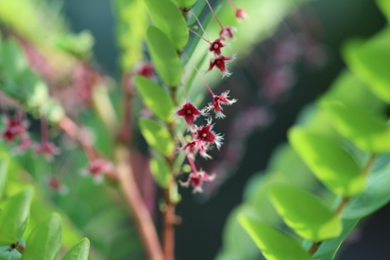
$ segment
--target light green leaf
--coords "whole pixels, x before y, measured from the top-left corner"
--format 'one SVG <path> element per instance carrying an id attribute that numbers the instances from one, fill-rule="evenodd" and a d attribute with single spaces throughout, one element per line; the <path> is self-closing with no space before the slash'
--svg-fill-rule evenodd
<path id="1" fill-rule="evenodd" d="M 314 241 L 320 241 L 337 237 L 342 232 L 342 227 L 340 219 L 336 216 L 332 210 L 327 207 L 315 197 L 308 193 L 298 188 L 288 185 L 279 183 L 281 184 L 273 184 L 269 191 L 270 200 L 275 208 L 286 224 L 294 230 L 297 234 L 306 239 Z"/>
<path id="2" fill-rule="evenodd" d="M 0 200 L 3 196 L 5 187 L 7 179 L 7 175 L 9 162 L 7 159 L 1 159 L 0 162 Z"/>
<path id="3" fill-rule="evenodd" d="M 250 218 L 244 215 L 239 215 L 239 222 L 249 234 L 262 252 L 266 259 L 271 260 L 312 260 L 311 256 L 305 251 L 297 241 L 280 231 L 269 225 Z"/>
<path id="4" fill-rule="evenodd" d="M 349 42 L 344 46 L 343 51 L 344 58 L 348 65 L 356 75 L 366 82 L 373 92 L 380 98 L 390 104 L 390 73 L 387 71 L 390 66 L 390 49 L 388 48 L 390 40 L 390 28 L 386 28 L 375 36 L 364 42 L 360 40 L 354 40 Z"/>
<path id="5" fill-rule="evenodd" d="M 386 16 L 389 22 L 390 22 L 390 1 L 386 0 L 377 0 L 377 3 L 380 8 L 385 16 Z"/>
<path id="6" fill-rule="evenodd" d="M 387 204 L 390 200 L 389 186 L 390 184 L 390 165 L 386 165 L 388 166 L 382 170 L 378 172 L 373 172 L 368 175 L 367 185 L 365 190 L 360 194 L 353 197 L 346 207 L 342 213 L 343 218 L 358 218 L 366 216 L 374 212 L 383 206 Z"/>
<path id="7" fill-rule="evenodd" d="M 156 70 L 158 74 L 164 82 L 166 84 L 171 87 L 179 86 L 181 83 L 181 79 L 183 72 L 183 67 L 181 63 L 178 55 L 167 36 L 163 32 L 157 28 L 153 26 L 149 26 L 147 30 L 146 41 Z"/>
<path id="8" fill-rule="evenodd" d="M 390 127 L 386 125 L 386 122 L 377 116 L 368 114 L 364 111 L 350 108 L 341 103 L 331 102 L 327 103 L 323 103 L 322 107 L 331 117 L 331 122 L 340 133 L 354 143 L 358 147 L 364 151 L 375 153 L 382 153 L 390 151 Z"/>
<path id="9" fill-rule="evenodd" d="M 187 27 L 186 21 L 181 13 L 171 0 L 144 0 L 145 3 L 149 11 L 152 20 L 155 26 L 161 30 L 169 39 L 171 43 L 175 48 L 177 50 L 182 50 L 188 42 L 189 36 L 189 31 Z M 194 0 L 179 0 L 182 2 L 190 2 Z"/>
<path id="10" fill-rule="evenodd" d="M 164 188 L 168 185 L 172 178 L 172 176 L 171 172 L 167 163 L 164 159 L 160 158 L 152 158 L 150 162 L 150 169 L 158 185 Z"/>
<path id="11" fill-rule="evenodd" d="M 0 51 L 0 64 L 5 73 L 11 75 L 15 75 L 20 71 L 26 68 L 27 66 L 27 61 L 24 55 L 23 51 L 17 42 L 13 39 L 7 39 L 2 45 Z"/>
<path id="12" fill-rule="evenodd" d="M 80 241 L 68 251 L 68 253 L 64 256 L 62 260 L 88 260 L 90 245 L 89 239 L 85 238 Z"/>
<path id="13" fill-rule="evenodd" d="M 288 137 L 290 142 L 293 147 L 316 176 L 319 179 L 330 189 L 337 194 L 348 196 L 354 195 L 363 191 L 365 184 L 365 179 L 362 171 L 350 155 L 345 151 L 337 143 L 309 130 L 301 128 L 294 128 L 289 131 Z"/>
<path id="14" fill-rule="evenodd" d="M 19 240 L 22 236 L 26 228 L 28 218 L 30 210 L 31 201 L 34 193 L 33 188 L 27 188 L 13 196 L 4 203 L 3 209 L 0 214 L 0 245 L 7 245 L 12 244 Z"/>
<path id="15" fill-rule="evenodd" d="M 343 228 L 341 234 L 337 237 L 329 240 L 323 241 L 318 249 L 314 255 L 314 259 L 321 259 L 324 257 L 329 257 L 331 258 L 328 258 L 333 260 L 333 257 L 345 239 L 350 233 L 354 228 L 356 226 L 360 219 L 347 219 L 342 221 Z M 309 249 L 312 244 L 312 241 L 307 241 L 307 239 L 304 243 L 304 247 L 308 249 Z"/>
<path id="16" fill-rule="evenodd" d="M 167 129 L 156 122 L 152 120 L 144 118 L 139 120 L 139 125 L 142 133 L 148 144 L 160 153 L 165 156 L 170 156 L 174 149 L 174 144 L 172 139 Z"/>
<path id="17" fill-rule="evenodd" d="M 173 102 L 171 98 L 167 92 L 163 90 L 163 88 L 152 81 L 144 77 L 140 76 L 136 76 L 135 80 L 137 88 L 144 102 L 149 109 L 160 119 L 166 122 L 168 122 L 172 120 L 175 107 Z"/>
<path id="18" fill-rule="evenodd" d="M 54 214 L 43 222 L 34 228 L 28 237 L 25 251 L 24 251 L 22 260 L 53 260 L 57 254 L 61 246 L 61 238 L 62 234 L 61 227 L 61 220 L 58 214 Z"/>

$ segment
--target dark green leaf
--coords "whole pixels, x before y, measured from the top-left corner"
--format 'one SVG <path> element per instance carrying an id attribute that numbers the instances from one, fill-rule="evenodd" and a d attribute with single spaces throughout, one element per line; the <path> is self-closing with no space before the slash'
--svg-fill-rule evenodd
<path id="1" fill-rule="evenodd" d="M 158 185 L 164 188 L 168 185 L 172 178 L 172 176 L 171 172 L 167 163 L 164 159 L 160 158 L 153 158 L 150 162 L 150 169 Z"/>
<path id="2" fill-rule="evenodd" d="M 354 143 L 358 147 L 364 151 L 375 153 L 382 153 L 390 151 L 390 127 L 386 125 L 386 122 L 377 116 L 368 114 L 364 111 L 350 108 L 341 103 L 332 102 L 330 103 L 323 103 L 322 106 L 332 119 L 331 122 L 340 133 Z"/>
<path id="3" fill-rule="evenodd" d="M 262 252 L 266 259 L 271 260 L 312 260 L 311 256 L 305 251 L 297 241 L 285 234 L 269 225 L 250 218 L 244 215 L 239 215 L 239 221 L 244 228 L 249 234 Z"/>
<path id="4" fill-rule="evenodd" d="M 52 216 L 34 228 L 27 239 L 26 248 L 23 254 L 23 260 L 53 260 L 57 254 L 61 246 L 61 238 L 62 234 L 61 227 L 61 220 L 58 214 L 53 214 Z"/>
<path id="5" fill-rule="evenodd" d="M 389 86 L 390 82 L 390 73 L 387 71 L 390 66 L 390 51 L 388 47 L 390 40 L 390 28 L 386 28 L 368 41 L 364 42 L 357 40 L 348 42 L 344 48 L 343 54 L 348 65 L 356 75 L 366 82 L 373 92 L 380 98 L 390 104 L 390 90 Z"/>
<path id="6" fill-rule="evenodd" d="M 7 245 L 12 244 L 19 240 L 22 236 L 24 232 L 26 227 L 29 214 L 30 208 L 31 203 L 34 192 L 32 188 L 27 188 L 13 196 L 4 203 L 3 209 L 0 214 L 0 245 Z"/>
<path id="7" fill-rule="evenodd" d="M 175 107 L 173 102 L 171 98 L 167 92 L 163 90 L 163 88 L 152 81 L 144 77 L 140 76 L 136 76 L 135 80 L 137 88 L 144 102 L 149 109 L 160 119 L 166 122 L 168 122 L 172 120 Z"/>
<path id="8" fill-rule="evenodd" d="M 164 82 L 166 84 L 171 87 L 179 86 L 181 83 L 181 79 L 183 72 L 183 67 L 181 63 L 178 55 L 167 36 L 163 32 L 157 28 L 153 26 L 149 26 L 147 30 L 147 34 L 146 39 L 153 62 L 156 70 L 158 74 Z"/>
<path id="9" fill-rule="evenodd" d="M 68 253 L 64 256 L 62 260 L 88 260 L 90 244 L 89 240 L 86 238 L 85 238 L 80 241 L 68 251 Z"/>
<path id="10" fill-rule="evenodd" d="M 386 168 L 378 172 L 373 172 L 368 175 L 367 185 L 365 190 L 360 194 L 353 197 L 346 207 L 342 213 L 343 218 L 358 218 L 366 216 L 372 213 L 380 208 L 386 204 L 390 201 L 389 184 L 390 186 L 390 169 L 389 164 Z"/>
<path id="11" fill-rule="evenodd" d="M 365 184 L 365 179 L 362 171 L 350 155 L 345 151 L 337 143 L 309 130 L 301 128 L 294 128 L 289 131 L 289 141 L 293 147 L 317 177 L 319 179 L 327 186 L 337 194 L 348 196 L 354 195 L 363 191 Z"/>
<path id="12" fill-rule="evenodd" d="M 286 224 L 294 230 L 297 234 L 306 239 L 314 241 L 320 241 L 337 237 L 342 232 L 342 227 L 340 219 L 336 216 L 332 210 L 327 207 L 315 197 L 308 193 L 298 188 L 284 184 L 274 184 L 269 190 L 269 195 L 273 205 Z"/>
<path id="13" fill-rule="evenodd" d="M 177 50 L 182 50 L 187 43 L 189 38 L 189 31 L 185 20 L 183 16 L 176 6 L 169 0 L 144 0 L 154 24 L 158 28 L 168 37 L 171 43 L 175 48 Z M 192 0 L 179 0 L 185 2 L 194 1 Z"/>
<path id="14" fill-rule="evenodd" d="M 174 144 L 172 139 L 167 129 L 156 122 L 152 120 L 144 118 L 139 120 L 139 125 L 142 133 L 148 144 L 160 153 L 165 156 L 170 156 L 174 149 Z"/>

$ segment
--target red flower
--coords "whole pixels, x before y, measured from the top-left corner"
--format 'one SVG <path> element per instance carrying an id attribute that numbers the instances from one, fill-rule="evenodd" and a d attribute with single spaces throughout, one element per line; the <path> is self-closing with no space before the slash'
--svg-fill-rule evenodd
<path id="1" fill-rule="evenodd" d="M 104 174 L 114 170 L 114 166 L 109 162 L 100 158 L 90 162 L 88 166 L 86 168 L 82 169 L 80 173 L 85 176 L 90 175 L 92 175 L 96 183 L 100 183 L 103 181 L 104 175 Z"/>
<path id="2" fill-rule="evenodd" d="M 61 195 L 66 195 L 68 192 L 68 188 L 56 177 L 52 176 L 47 178 L 47 184 L 48 186 L 52 191 Z"/>
<path id="3" fill-rule="evenodd" d="M 39 154 L 43 154 L 45 157 L 47 161 L 51 161 L 54 155 L 58 155 L 60 152 L 59 148 L 57 147 L 52 143 L 48 141 L 44 141 L 41 143 L 36 145 L 35 150 L 36 153 Z"/>
<path id="4" fill-rule="evenodd" d="M 5 117 L 4 120 L 6 125 L 1 135 L 3 139 L 4 139 L 9 143 L 13 142 L 18 137 L 22 138 L 27 135 L 27 131 L 28 123 L 26 120 L 22 120 L 17 118 L 11 118 Z"/>
<path id="5" fill-rule="evenodd" d="M 176 112 L 176 115 L 184 118 L 184 119 L 189 126 L 192 127 L 195 125 L 193 124 L 197 117 L 198 117 L 204 113 L 195 107 L 192 103 L 188 102 L 187 102 L 179 108 Z"/>
<path id="6" fill-rule="evenodd" d="M 222 72 L 223 76 L 223 77 L 232 75 L 228 72 L 226 66 L 226 62 L 230 61 L 234 59 L 234 55 L 233 57 L 226 57 L 222 55 L 211 60 L 210 63 L 208 71 L 210 71 L 215 67 L 216 67 Z"/>
<path id="7" fill-rule="evenodd" d="M 233 39 L 235 38 L 233 32 L 237 31 L 236 30 L 236 28 L 227 26 L 225 27 L 223 27 L 220 32 L 220 38 L 225 40 L 227 38 Z"/>
<path id="8" fill-rule="evenodd" d="M 193 193 L 200 192 L 202 192 L 203 191 L 202 186 L 203 182 L 206 181 L 210 181 L 214 180 L 215 176 L 216 175 L 208 175 L 204 172 L 202 171 L 198 171 L 200 172 L 192 173 L 190 174 L 188 180 L 185 182 L 178 181 L 180 182 L 181 186 L 188 187 L 189 187 L 191 184 L 194 189 L 193 188 Z"/>
<path id="9" fill-rule="evenodd" d="M 234 99 L 229 100 L 228 97 L 229 91 L 225 91 L 227 92 L 223 92 L 220 96 L 214 95 L 213 97 L 213 101 L 207 105 L 209 106 L 205 109 L 209 111 L 209 110 L 213 109 L 216 115 L 216 118 L 224 118 L 225 116 L 222 112 L 223 108 L 222 110 L 221 104 L 228 105 L 230 105 L 236 102 L 238 100 Z"/>
<path id="10" fill-rule="evenodd" d="M 243 20 L 247 18 L 248 16 L 247 12 L 244 9 L 240 8 L 236 10 L 236 14 L 235 15 L 237 20 Z"/>
<path id="11" fill-rule="evenodd" d="M 203 148 L 203 151 L 207 150 L 207 145 L 210 144 L 214 143 L 219 150 L 222 144 L 223 137 L 216 133 L 212 131 L 213 124 L 212 126 L 211 121 L 212 120 L 209 120 L 207 125 L 197 128 L 195 132 L 195 140 L 200 143 L 198 143 L 198 147 L 199 149 Z"/>
<path id="12" fill-rule="evenodd" d="M 208 144 L 202 141 L 197 140 L 193 140 L 189 142 L 184 146 L 183 145 L 182 149 L 187 155 L 187 156 L 193 160 L 195 159 L 195 155 L 199 152 L 202 157 L 206 159 L 210 159 L 212 157 L 207 154 L 207 150 L 209 146 Z"/>
<path id="13" fill-rule="evenodd" d="M 154 68 L 152 63 L 148 62 L 144 62 L 144 63 L 139 64 L 135 71 L 136 76 L 137 75 L 141 75 L 142 76 L 150 79 L 153 78 L 154 72 Z"/>
<path id="14" fill-rule="evenodd" d="M 225 45 L 223 41 L 223 39 L 219 38 L 218 39 L 211 43 L 210 46 L 209 50 L 210 52 L 214 52 L 217 56 L 221 55 L 221 49 L 226 46 Z"/>

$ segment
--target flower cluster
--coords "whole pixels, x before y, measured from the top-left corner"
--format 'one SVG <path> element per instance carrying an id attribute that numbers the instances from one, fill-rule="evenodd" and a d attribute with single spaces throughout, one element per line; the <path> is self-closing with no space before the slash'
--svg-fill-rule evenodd
<path id="1" fill-rule="evenodd" d="M 96 183 L 98 184 L 102 182 L 104 178 L 104 175 L 114 170 L 114 166 L 110 162 L 100 158 L 99 158 L 89 162 L 88 166 L 80 171 L 80 175 L 86 176 L 91 175 Z"/>

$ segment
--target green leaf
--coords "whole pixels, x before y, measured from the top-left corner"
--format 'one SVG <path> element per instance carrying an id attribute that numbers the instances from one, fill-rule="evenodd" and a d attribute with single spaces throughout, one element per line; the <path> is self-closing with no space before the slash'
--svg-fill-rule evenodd
<path id="1" fill-rule="evenodd" d="M 191 12 L 193 13 L 197 16 L 195 17 L 193 14 L 189 15 L 187 22 L 187 23 L 189 26 L 196 22 L 196 17 L 199 17 L 201 13 L 206 5 L 206 1 L 197 1 L 195 5 L 193 7 L 192 5 Z M 207 28 L 207 26 L 202 26 L 205 28 Z M 202 24 L 203 25 L 204 25 L 203 21 Z M 181 0 L 176 0 L 179 1 Z"/>
<path id="2" fill-rule="evenodd" d="M 356 226 L 360 219 L 348 219 L 346 220 L 342 220 L 342 226 L 343 226 L 341 234 L 337 237 L 329 240 L 323 241 L 318 249 L 314 255 L 314 259 L 322 259 L 323 257 L 330 256 L 330 258 L 328 258 L 333 260 L 333 257 L 339 248 L 342 243 L 354 228 Z M 309 249 L 312 243 L 312 241 L 307 241 L 307 239 L 304 243 L 304 247 L 308 249 Z"/>
<path id="3" fill-rule="evenodd" d="M 161 30 L 169 39 L 171 43 L 175 48 L 177 50 L 182 50 L 188 42 L 189 36 L 189 31 L 187 27 L 186 21 L 181 13 L 171 0 L 144 0 L 145 3 L 149 11 L 152 20 L 155 26 Z M 180 0 L 180 2 L 192 2 L 195 0 Z"/>
<path id="4" fill-rule="evenodd" d="M 369 215 L 388 203 L 390 200 L 389 186 L 390 184 L 390 169 L 389 164 L 386 168 L 378 172 L 369 173 L 368 177 L 366 189 L 360 194 L 353 197 L 352 198 L 342 213 L 343 218 L 360 218 Z"/>
<path id="5" fill-rule="evenodd" d="M 350 108 L 341 103 L 332 102 L 322 104 L 322 108 L 331 116 L 331 122 L 340 133 L 341 134 L 350 140 L 358 147 L 364 151 L 375 153 L 382 153 L 390 151 L 390 127 L 386 125 L 386 122 L 377 116 L 368 114 L 364 111 Z"/>
<path id="6" fill-rule="evenodd" d="M 139 125 L 142 133 L 148 144 L 160 153 L 165 156 L 170 156 L 174 149 L 174 144 L 172 139 L 167 129 L 162 126 L 156 122 L 152 120 L 144 118 L 139 120 Z"/>
<path id="7" fill-rule="evenodd" d="M 366 82 L 373 92 L 380 98 L 390 104 L 390 73 L 387 71 L 390 66 L 390 50 L 388 47 L 390 40 L 390 28 L 386 28 L 386 29 L 377 34 L 376 36 L 365 42 L 358 40 L 351 41 L 346 44 L 343 49 L 343 55 L 348 65 L 356 75 Z"/>
<path id="8" fill-rule="evenodd" d="M 68 253 L 64 256 L 62 260 L 88 260 L 90 245 L 89 239 L 85 238 L 80 241 L 68 251 Z"/>
<path id="9" fill-rule="evenodd" d="M 183 72 L 183 67 L 181 63 L 178 55 L 167 36 L 163 32 L 157 28 L 153 26 L 149 26 L 147 30 L 146 41 L 156 70 L 158 74 L 164 82 L 166 84 L 171 87 L 178 86 L 181 84 L 181 79 Z"/>
<path id="10" fill-rule="evenodd" d="M 7 176 L 9 161 L 6 159 L 1 159 L 0 162 L 0 200 L 3 196 L 5 187 L 7 178 Z"/>
<path id="11" fill-rule="evenodd" d="M 3 209 L 0 214 L 0 245 L 7 245 L 12 244 L 19 240 L 22 236 L 26 228 L 28 218 L 32 199 L 34 192 L 32 188 L 27 188 L 13 196 L 4 203 Z"/>
<path id="12" fill-rule="evenodd" d="M 70 54 L 74 56 L 79 59 L 83 59 L 87 58 L 91 55 L 91 51 L 94 44 L 94 39 L 92 35 L 89 31 L 83 31 L 78 34 L 79 35 L 65 34 L 56 37 L 53 41 L 54 46 L 61 50 Z"/>
<path id="13" fill-rule="evenodd" d="M 54 214 L 43 222 L 34 228 L 27 239 L 26 248 L 23 254 L 23 260 L 54 260 L 61 246 L 61 238 L 62 234 L 61 227 L 61 220 L 58 214 Z"/>
<path id="14" fill-rule="evenodd" d="M 311 256 L 303 249 L 297 241 L 280 231 L 267 224 L 257 221 L 248 217 L 244 215 L 239 215 L 239 222 L 249 234 L 262 252 L 266 259 L 271 260 L 312 260 Z"/>
<path id="15" fill-rule="evenodd" d="M 168 185 L 172 178 L 172 176 L 171 172 L 167 163 L 164 159 L 160 158 L 152 158 L 150 162 L 150 169 L 158 185 L 164 188 Z"/>
<path id="16" fill-rule="evenodd" d="M 386 16 L 389 22 L 390 22 L 390 1 L 386 0 L 377 0 L 377 3 L 380 8 L 385 16 Z"/>
<path id="17" fill-rule="evenodd" d="M 198 0 L 172 0 L 177 6 L 181 8 L 188 9 L 192 7 L 196 2 Z"/>
<path id="18" fill-rule="evenodd" d="M 167 92 L 163 90 L 163 88 L 152 81 L 144 77 L 140 76 L 136 76 L 135 80 L 137 88 L 144 102 L 149 109 L 160 119 L 166 122 L 168 122 L 172 120 L 175 107 L 173 102 L 171 98 Z"/>
<path id="19" fill-rule="evenodd" d="M 340 219 L 336 216 L 332 210 L 327 207 L 315 197 L 308 193 L 298 188 L 288 185 L 279 183 L 281 184 L 273 184 L 269 191 L 270 200 L 275 208 L 286 224 L 294 230 L 297 234 L 306 239 L 314 241 L 320 241 L 336 237 L 342 232 L 342 227 Z"/>
<path id="20" fill-rule="evenodd" d="M 320 180 L 328 187 L 337 194 L 348 196 L 354 195 L 363 191 L 365 184 L 365 179 L 362 171 L 350 155 L 345 151 L 337 143 L 309 130 L 301 128 L 294 128 L 289 131 L 288 137 L 290 142 L 293 147 L 316 176 Z"/>

